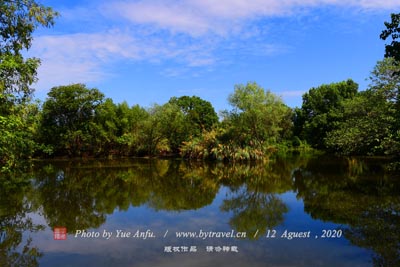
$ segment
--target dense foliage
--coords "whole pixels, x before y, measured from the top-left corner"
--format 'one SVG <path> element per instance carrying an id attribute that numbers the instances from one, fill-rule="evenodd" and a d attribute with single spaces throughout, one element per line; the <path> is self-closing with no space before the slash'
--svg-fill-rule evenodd
<path id="1" fill-rule="evenodd" d="M 223 121 L 219 122 L 215 111 L 210 102 L 195 96 L 174 97 L 168 102 L 162 105 L 154 105 L 147 109 L 137 106 L 129 107 L 127 103 L 116 104 L 110 99 L 104 99 L 104 95 L 96 88 L 91 89 L 82 84 L 74 84 L 52 88 L 41 110 L 38 128 L 39 136 L 38 142 L 45 145 L 43 152 L 51 152 L 55 156 L 133 156 L 176 155 L 180 153 L 184 156 L 194 158 L 235 159 L 245 160 L 250 159 L 260 159 L 269 155 L 268 150 L 273 148 L 276 144 L 291 136 L 291 109 L 282 103 L 281 99 L 253 83 L 245 85 L 238 85 L 229 100 L 234 108 L 231 112 L 225 111 Z M 205 147 L 198 148 L 201 142 L 206 143 Z M 198 153 L 199 148 L 203 153 Z"/>
<path id="2" fill-rule="evenodd" d="M 400 150 L 399 105 L 399 99 L 398 95 L 400 83 L 400 66 L 393 58 L 386 58 L 378 62 L 371 74 L 369 87 L 363 91 L 357 92 L 357 84 L 350 80 L 344 82 L 321 86 L 317 88 L 313 88 L 307 93 L 303 95 L 303 104 L 301 109 L 297 109 L 294 121 L 295 126 L 294 133 L 316 148 L 346 155 L 399 155 Z"/>
<path id="3" fill-rule="evenodd" d="M 0 162 L 2 171 L 13 170 L 22 160 L 34 157 L 91 157 L 180 155 L 187 158 L 238 161 L 268 159 L 272 153 L 283 150 L 312 148 L 348 155 L 381 155 L 398 156 L 400 151 L 400 65 L 397 60 L 400 50 L 398 43 L 399 21 L 400 14 L 392 14 L 392 21 L 385 23 L 386 29 L 380 34 L 382 39 L 392 38 L 392 43 L 386 45 L 385 59 L 378 62 L 371 74 L 369 87 L 358 92 L 358 85 L 350 79 L 345 81 L 322 85 L 312 88 L 303 95 L 303 102 L 300 108 L 291 109 L 277 96 L 255 83 L 236 85 L 232 94 L 227 97 L 232 109 L 222 111 L 219 118 L 210 102 L 195 96 L 172 97 L 166 104 L 156 104 L 146 109 L 138 105 L 130 106 L 126 102 L 115 103 L 96 88 L 89 88 L 83 84 L 73 84 L 53 87 L 42 105 L 32 101 L 32 85 L 36 80 L 36 72 L 40 59 L 23 58 L 23 50 L 30 49 L 33 31 L 39 26 L 51 27 L 57 14 L 50 8 L 41 5 L 32 0 L 1 1 L 0 6 Z"/>
<path id="4" fill-rule="evenodd" d="M 389 22 L 385 22 L 386 29 L 382 31 L 380 37 L 382 40 L 386 40 L 391 37 L 391 41 L 390 44 L 385 45 L 385 57 L 393 57 L 395 60 L 400 61 L 400 44 L 397 40 L 400 36 L 399 37 L 400 29 L 400 13 L 398 14 L 393 14 L 395 13 L 391 14 L 391 21 Z"/>
<path id="5" fill-rule="evenodd" d="M 340 111 L 341 106 L 344 100 L 353 98 L 356 94 L 359 86 L 351 80 L 341 82 L 326 85 L 322 85 L 316 88 L 311 88 L 308 93 L 303 94 L 303 103 L 301 109 L 296 109 L 296 115 L 294 120 L 295 124 L 295 134 L 317 148 L 322 149 L 326 148 L 324 141 L 327 133 L 332 130 L 341 114 Z"/>
<path id="6" fill-rule="evenodd" d="M 400 68 L 393 58 L 388 58 L 379 62 L 372 73 L 370 87 L 365 91 L 359 93 L 352 99 L 348 99 L 342 102 L 337 122 L 332 130 L 328 132 L 325 141 L 326 146 L 336 152 L 344 154 L 371 155 L 399 155 L 400 149 L 399 107 L 398 92 L 400 77 L 392 73 L 400 71 Z"/>
<path id="7" fill-rule="evenodd" d="M 37 79 L 36 74 L 40 61 L 36 58 L 24 58 L 23 52 L 30 48 L 32 40 L 32 34 L 35 29 L 40 26 L 49 27 L 53 25 L 55 18 L 58 14 L 48 7 L 42 5 L 32 0 L 6 0 L 0 2 L 0 134 L 0 169 L 2 172 L 11 170 L 24 159 L 31 157 L 39 145 L 34 142 L 34 137 L 37 131 L 38 111 L 37 105 L 30 103 L 33 90 L 31 86 Z"/>
<path id="8" fill-rule="evenodd" d="M 24 59 L 22 53 L 24 49 L 29 49 L 31 45 L 33 31 L 39 26 L 49 27 L 53 25 L 56 14 L 51 8 L 43 6 L 32 0 L 6 0 L 0 2 L 0 92 L 2 95 L 1 104 L 11 101 L 12 102 L 20 98 L 24 99 L 30 96 L 32 92 L 31 85 L 36 79 L 36 70 L 40 62 L 38 58 L 32 58 Z"/>
<path id="9" fill-rule="evenodd" d="M 96 109 L 101 103 L 104 97 L 97 89 L 87 89 L 84 85 L 78 84 L 74 84 L 76 85 L 53 87 L 48 94 L 48 98 L 43 106 L 41 124 L 40 128 L 42 133 L 42 142 L 52 145 L 56 154 L 66 154 L 70 156 L 79 156 L 84 152 L 89 151 L 93 153 L 93 149 L 91 145 L 92 141 L 97 134 L 96 129 L 93 125 Z"/>

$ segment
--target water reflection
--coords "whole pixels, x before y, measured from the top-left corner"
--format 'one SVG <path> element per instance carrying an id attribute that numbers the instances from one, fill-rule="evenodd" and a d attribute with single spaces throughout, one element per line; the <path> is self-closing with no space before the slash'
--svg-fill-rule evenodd
<path id="1" fill-rule="evenodd" d="M 400 266 L 400 182 L 398 178 L 384 173 L 381 165 L 370 163 L 353 158 L 351 159 L 328 159 L 324 161 L 323 168 L 321 168 L 321 159 L 310 160 L 306 166 L 295 171 L 295 187 L 298 192 L 297 196 L 303 200 L 306 212 L 310 214 L 313 218 L 343 224 L 346 228 L 345 237 L 357 246 L 369 249 L 374 252 L 372 260 L 374 266 Z"/>
<path id="2" fill-rule="evenodd" d="M 38 248 L 32 245 L 32 239 L 29 235 L 24 238 L 23 236 L 24 232 L 28 232 L 33 233 L 44 229 L 43 225 L 34 224 L 28 214 L 35 209 L 27 198 L 33 197 L 32 193 L 32 188 L 27 179 L 19 179 L 23 177 L 16 179 L 12 177 L 0 177 L 0 262 L 0 266 L 39 266 L 38 259 L 44 255 Z"/>
<path id="3" fill-rule="evenodd" d="M 163 176 L 158 177 L 153 181 L 151 190 L 153 192 L 147 202 L 148 206 L 156 210 L 182 211 L 183 210 L 195 210 L 211 204 L 215 197 L 219 189 L 218 179 L 211 175 L 209 166 L 203 165 L 186 164 L 179 162 L 163 161 L 166 169 Z"/>
<path id="4" fill-rule="evenodd" d="M 35 174 L 36 178 L 34 184 L 37 196 L 35 200 L 43 207 L 44 215 L 51 227 L 62 225 L 66 226 L 70 232 L 80 229 L 97 228 L 104 223 L 107 214 L 112 214 L 115 209 L 126 210 L 131 206 L 140 206 L 144 205 L 155 210 L 176 211 L 195 210 L 211 204 L 215 198 L 221 186 L 229 187 L 230 192 L 220 210 L 227 211 L 233 211 L 234 214 L 230 222 L 235 229 L 250 230 L 259 229 L 264 231 L 269 227 L 279 225 L 283 220 L 283 215 L 288 209 L 277 194 L 291 190 L 292 185 L 291 172 L 294 165 L 284 164 L 284 160 L 276 160 L 266 165 L 245 165 L 199 164 L 182 161 L 156 160 L 158 161 L 116 162 L 84 162 L 50 165 L 45 165 Z"/>
<path id="5" fill-rule="evenodd" d="M 297 161 L 285 161 L 280 158 L 278 158 L 265 165 L 245 165 L 219 166 L 215 171 L 222 180 L 224 185 L 229 187 L 230 191 L 223 203 L 221 207 L 222 211 L 227 212 L 231 211 L 233 215 L 229 222 L 232 228 L 238 231 L 244 231 L 248 233 L 248 238 L 253 238 L 258 239 L 265 235 L 266 231 L 282 224 L 284 220 L 284 214 L 288 211 L 288 207 L 278 195 L 291 190 L 292 186 L 291 172 L 295 164 L 301 164 Z"/>
<path id="6" fill-rule="evenodd" d="M 234 230 L 242 232 L 247 232 L 248 238 L 258 238 L 265 235 L 267 229 L 272 229 L 283 222 L 283 214 L 287 212 L 288 208 L 280 198 L 274 194 L 265 194 L 261 192 L 248 191 L 246 186 L 232 192 L 230 197 L 226 199 L 221 207 L 221 211 L 233 211 L 233 216 L 230 220 L 229 223 Z"/>
<path id="7" fill-rule="evenodd" d="M 45 226 L 36 224 L 30 219 L 29 214 L 37 214 L 42 215 L 49 227 L 65 226 L 70 233 L 84 229 L 96 229 L 102 227 L 116 211 L 127 212 L 133 207 L 141 207 L 156 214 L 160 211 L 171 215 L 189 212 L 191 217 L 196 221 L 197 211 L 218 203 L 218 210 L 222 214 L 215 216 L 237 231 L 246 231 L 248 239 L 256 239 L 260 246 L 264 245 L 263 237 L 268 229 L 276 228 L 284 224 L 289 225 L 294 218 L 288 217 L 289 206 L 282 194 L 293 191 L 298 200 L 304 203 L 304 211 L 314 219 L 342 225 L 346 239 L 356 246 L 365 248 L 373 252 L 372 263 L 376 266 L 400 266 L 400 184 L 399 179 L 385 173 L 381 164 L 366 159 L 293 156 L 273 159 L 267 164 L 212 164 L 196 163 L 177 160 L 130 160 L 108 161 L 43 162 L 37 165 L 32 182 L 14 183 L 10 180 L 0 179 L 0 266 L 37 266 L 43 254 L 38 247 L 33 246 L 29 234 L 43 230 Z M 23 233 L 29 233 L 24 239 Z"/>

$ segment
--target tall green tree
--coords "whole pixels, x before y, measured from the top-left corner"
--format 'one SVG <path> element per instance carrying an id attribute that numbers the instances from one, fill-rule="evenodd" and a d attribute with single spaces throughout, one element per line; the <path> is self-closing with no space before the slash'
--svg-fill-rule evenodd
<path id="1" fill-rule="evenodd" d="M 71 84 L 73 85 L 54 87 L 51 89 L 46 100 L 43 105 L 41 129 L 42 133 L 43 142 L 53 146 L 55 153 L 61 155 L 66 153 L 69 156 L 79 156 L 85 153 L 93 153 L 93 149 L 91 141 L 98 132 L 92 127 L 95 120 L 95 112 L 98 107 L 104 100 L 104 96 L 97 88 L 90 89 L 82 84 Z"/>
<path id="2" fill-rule="evenodd" d="M 291 135 L 292 123 L 291 121 L 292 113 L 291 109 L 284 104 L 281 99 L 269 91 L 265 90 L 256 83 L 248 83 L 245 85 L 236 85 L 233 93 L 229 96 L 228 100 L 234 110 L 222 112 L 223 119 L 219 127 L 209 132 L 203 133 L 202 137 L 196 139 L 191 142 L 185 142 L 183 149 L 183 154 L 190 157 L 213 158 L 220 160 L 231 160 L 235 161 L 250 160 L 260 160 L 265 159 L 275 150 L 278 143 L 284 141 L 287 137 Z"/>
<path id="3" fill-rule="evenodd" d="M 31 47 L 33 32 L 40 26 L 49 27 L 54 24 L 54 19 L 58 14 L 50 8 L 40 4 L 36 1 L 30 0 L 5 0 L 0 2 L 0 134 L 0 163 L 2 171 L 13 171 L 21 161 L 32 156 L 35 150 L 37 145 L 34 141 L 35 137 L 35 127 L 37 115 L 37 107 L 33 104 L 29 103 L 33 92 L 32 85 L 37 79 L 37 71 L 40 61 L 36 58 L 24 58 L 23 53 Z"/>
<path id="4" fill-rule="evenodd" d="M 144 155 L 146 150 L 146 146 L 143 142 L 143 139 L 145 139 L 145 127 L 146 123 L 149 119 L 149 115 L 148 111 L 139 105 L 135 105 L 131 107 L 125 102 L 116 105 L 116 117 L 114 118 L 117 129 L 117 148 L 120 154 L 125 156 L 132 155 Z"/>
<path id="5" fill-rule="evenodd" d="M 386 58 L 383 60 L 378 62 L 372 73 L 370 80 L 371 81 L 370 90 L 377 95 L 377 98 L 382 100 L 385 115 L 387 120 L 391 120 L 392 122 L 389 128 L 390 131 L 383 145 L 385 146 L 385 153 L 392 155 L 400 155 L 400 74 L 400 63 L 394 58 Z"/>
<path id="6" fill-rule="evenodd" d="M 385 57 L 393 57 L 395 60 L 400 61 L 400 43 L 398 40 L 400 36 L 400 13 L 394 14 L 396 13 L 392 13 L 391 16 L 391 21 L 389 22 L 384 22 L 386 29 L 381 32 L 380 37 L 383 40 L 387 40 L 388 38 L 392 39 L 390 43 L 385 45 Z"/>
<path id="7" fill-rule="evenodd" d="M 370 79 L 371 83 L 368 89 L 364 92 L 359 93 L 356 97 L 343 101 L 341 107 L 335 111 L 337 119 L 330 132 L 328 132 L 325 140 L 327 147 L 338 153 L 344 154 L 375 155 L 398 155 L 400 151 L 400 118 L 399 99 L 400 77 L 394 73 L 400 72 L 400 65 L 392 58 L 387 58 L 378 62 L 371 74 Z"/>
<path id="8" fill-rule="evenodd" d="M 44 6 L 33 0 L 5 0 L 0 2 L 0 95 L 2 95 L 0 105 L 4 105 L 9 101 L 23 100 L 31 96 L 33 90 L 31 86 L 36 80 L 36 72 L 40 62 L 38 58 L 32 58 L 24 59 L 22 52 L 30 48 L 33 40 L 32 33 L 40 26 L 49 27 L 54 24 L 54 20 L 58 13 L 54 11 L 49 7 Z"/>
<path id="9" fill-rule="evenodd" d="M 356 94 L 358 90 L 358 84 L 350 79 L 349 80 L 336 83 L 326 84 L 315 88 L 311 88 L 308 92 L 303 95 L 303 101 L 301 109 L 297 109 L 294 121 L 294 134 L 305 140 L 315 148 L 323 149 L 326 147 L 324 141 L 326 134 L 330 131 L 340 115 L 340 112 L 336 112 L 341 105 L 343 100 L 353 98 Z"/>
<path id="10" fill-rule="evenodd" d="M 285 105 L 281 99 L 269 91 L 265 90 L 256 83 L 249 83 L 245 85 L 236 85 L 234 91 L 228 98 L 229 103 L 233 106 L 233 110 L 229 113 L 225 113 L 225 123 L 230 124 L 233 131 L 232 140 L 240 141 L 244 145 L 248 145 L 253 142 L 260 143 L 275 143 L 281 141 L 287 132 L 291 130 L 291 109 Z"/>
<path id="11" fill-rule="evenodd" d="M 39 145 L 36 141 L 37 131 L 40 118 L 38 104 L 32 103 L 31 104 L 17 105 L 10 106 L 9 114 L 5 116 L 0 114 L 0 172 L 11 172 L 23 165 L 23 160 L 30 159 L 37 149 L 39 149 Z"/>
<path id="12" fill-rule="evenodd" d="M 392 133 L 393 117 L 390 110 L 387 109 L 387 103 L 371 91 L 360 92 L 355 98 L 344 100 L 340 111 L 340 115 L 333 126 L 334 128 L 326 134 L 325 143 L 326 147 L 331 151 L 336 153 L 348 155 L 371 155 L 384 154 L 389 147 L 387 147 L 388 138 Z"/>
<path id="13" fill-rule="evenodd" d="M 163 105 L 155 105 L 149 109 L 149 117 L 144 125 L 144 135 L 142 141 L 142 143 L 146 145 L 146 150 L 149 155 L 156 155 L 162 153 L 171 153 L 169 152 L 178 153 L 180 148 L 187 134 L 184 114 L 178 106 L 170 103 L 167 103 Z"/>
<path id="14" fill-rule="evenodd" d="M 110 154 L 115 147 L 118 132 L 117 125 L 116 121 L 118 118 L 116 114 L 116 106 L 113 101 L 109 98 L 108 98 L 96 108 L 94 122 L 93 120 L 92 125 L 96 134 L 93 135 L 92 142 L 94 149 L 94 153 L 98 155 L 106 155 Z"/>
<path id="15" fill-rule="evenodd" d="M 385 58 L 384 60 L 378 61 L 376 65 L 373 70 L 369 79 L 371 83 L 370 86 L 370 90 L 376 94 L 384 100 L 394 109 L 398 112 L 400 111 L 400 75 L 396 75 L 400 72 L 399 62 L 397 62 L 395 58 Z"/>
<path id="16" fill-rule="evenodd" d="M 188 135 L 195 137 L 200 135 L 204 130 L 209 132 L 214 124 L 218 123 L 218 117 L 211 103 L 196 96 L 188 97 L 190 96 L 183 96 L 178 98 L 173 96 L 169 101 L 169 103 L 177 105 L 181 110 L 185 116 L 185 119 L 190 126 L 188 130 Z"/>

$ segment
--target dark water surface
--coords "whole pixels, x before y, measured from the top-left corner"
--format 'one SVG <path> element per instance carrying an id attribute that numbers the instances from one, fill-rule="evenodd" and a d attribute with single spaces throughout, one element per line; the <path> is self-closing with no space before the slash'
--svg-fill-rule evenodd
<path id="1" fill-rule="evenodd" d="M 333 158 L 321 156 L 292 156 L 273 160 L 263 164 L 218 164 L 190 163 L 179 160 L 142 160 L 40 162 L 33 173 L 25 174 L 28 178 L 2 182 L 0 190 L 0 266 L 212 266 L 400 266 L 400 179 L 394 175 L 385 174 L 381 164 L 375 159 Z M 54 240 L 64 238 L 62 232 L 64 227 L 67 231 L 66 240 Z M 62 231 L 59 235 L 55 234 L 54 229 Z"/>

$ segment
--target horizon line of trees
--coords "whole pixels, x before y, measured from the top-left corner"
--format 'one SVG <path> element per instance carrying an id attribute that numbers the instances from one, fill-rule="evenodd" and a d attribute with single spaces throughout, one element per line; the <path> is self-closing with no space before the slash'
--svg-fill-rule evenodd
<path id="1" fill-rule="evenodd" d="M 222 111 L 220 121 L 211 103 L 196 96 L 172 97 L 166 104 L 157 104 L 147 109 L 136 105 L 130 107 L 126 102 L 116 104 L 96 88 L 88 88 L 83 84 L 75 84 L 53 87 L 43 105 L 33 100 L 33 85 L 37 78 L 37 69 L 41 60 L 34 58 L 24 58 L 22 51 L 30 49 L 32 34 L 38 26 L 51 27 L 59 14 L 50 8 L 39 4 L 34 0 L 6 0 L 0 4 L 0 171 L 12 171 L 21 161 L 35 157 L 61 157 L 150 156 L 176 154 L 187 158 L 225 160 L 263 160 L 276 151 L 313 148 L 343 155 L 382 155 L 398 157 L 400 153 L 400 44 L 398 40 L 400 14 L 391 14 L 392 22 L 385 22 L 386 28 L 379 37 L 384 40 L 391 38 L 391 43 L 385 46 L 385 56 L 371 72 L 370 85 L 363 91 L 358 91 L 358 85 L 351 80 L 322 85 L 311 89 L 303 95 L 303 102 L 300 108 L 291 109 L 277 96 L 253 82 L 234 86 L 234 92 L 227 97 L 232 110 Z"/>
<path id="2" fill-rule="evenodd" d="M 149 108 L 145 108 L 138 105 L 129 106 L 127 102 L 115 103 L 96 88 L 88 88 L 83 84 L 75 84 L 53 87 L 42 105 L 38 102 L 21 105 L 25 108 L 18 110 L 19 117 L 24 118 L 28 132 L 19 136 L 25 144 L 27 155 L 41 157 L 87 157 L 180 155 L 187 158 L 227 160 L 256 160 L 266 158 L 274 152 L 283 149 L 312 148 L 345 155 L 395 155 L 399 150 L 399 127 L 398 90 L 394 84 L 399 84 L 398 76 L 391 76 L 389 72 L 400 71 L 397 62 L 391 57 L 379 62 L 372 73 L 370 87 L 363 91 L 358 91 L 358 84 L 350 79 L 313 88 L 303 95 L 303 105 L 293 109 L 284 104 L 282 99 L 254 82 L 235 86 L 234 92 L 227 97 L 232 109 L 220 112 L 220 121 L 211 103 L 196 96 L 173 97 L 165 104 L 156 104 Z M 10 129 L 16 125 L 10 125 Z"/>
<path id="3" fill-rule="evenodd" d="M 196 96 L 173 97 L 166 103 L 162 105 L 156 104 L 147 109 L 136 105 L 129 107 L 126 102 L 115 104 L 110 98 L 106 98 L 98 89 L 88 88 L 82 84 L 75 84 L 52 88 L 42 108 L 38 108 L 37 141 L 43 147 L 42 152 L 58 156 L 68 156 L 72 157 L 87 156 L 106 156 L 110 155 L 127 156 L 148 156 L 178 154 L 190 158 L 232 160 L 260 159 L 267 155 L 268 149 L 273 150 L 274 145 L 291 138 L 292 116 L 291 109 L 285 105 L 281 99 L 270 92 L 266 91 L 255 83 L 249 83 L 245 85 L 235 85 L 235 91 L 229 97 L 229 102 L 233 107 L 233 111 L 222 111 L 222 121 L 220 121 L 211 103 Z"/>

